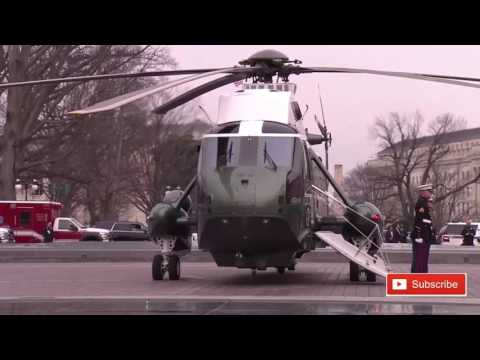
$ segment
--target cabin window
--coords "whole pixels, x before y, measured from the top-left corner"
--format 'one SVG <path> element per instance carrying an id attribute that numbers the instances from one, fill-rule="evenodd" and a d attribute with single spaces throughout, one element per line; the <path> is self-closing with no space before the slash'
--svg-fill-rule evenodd
<path id="1" fill-rule="evenodd" d="M 27 226 L 31 224 L 31 213 L 29 212 L 22 211 L 20 214 L 20 225 L 23 226 Z"/>
<path id="2" fill-rule="evenodd" d="M 292 102 L 291 104 L 291 108 L 295 117 L 296 122 L 297 121 L 301 120 L 303 115 L 297 102 Z"/>

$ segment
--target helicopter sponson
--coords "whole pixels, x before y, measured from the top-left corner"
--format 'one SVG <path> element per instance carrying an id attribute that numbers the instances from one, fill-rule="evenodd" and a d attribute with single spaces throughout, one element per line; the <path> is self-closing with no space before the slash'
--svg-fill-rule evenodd
<path id="1" fill-rule="evenodd" d="M 183 199 L 179 204 L 177 203 L 184 193 L 183 191 L 177 190 L 167 191 L 163 200 L 163 201 L 155 205 L 150 212 L 149 216 L 147 217 L 148 231 L 150 238 L 157 242 L 163 238 L 174 238 L 184 240 L 186 246 L 189 247 L 186 240 L 190 234 L 190 226 L 187 219 L 188 219 L 187 211 L 191 205 L 191 200 L 188 198 Z"/>
<path id="2" fill-rule="evenodd" d="M 370 234 L 375 233 L 371 238 L 376 245 L 380 247 L 382 243 L 382 239 L 375 230 L 378 226 L 381 234 L 383 231 L 384 217 L 378 208 L 371 203 L 367 202 L 355 203 L 351 208 L 350 208 L 345 211 L 345 217 L 349 224 L 344 229 L 345 238 L 355 238 L 368 237 Z"/>

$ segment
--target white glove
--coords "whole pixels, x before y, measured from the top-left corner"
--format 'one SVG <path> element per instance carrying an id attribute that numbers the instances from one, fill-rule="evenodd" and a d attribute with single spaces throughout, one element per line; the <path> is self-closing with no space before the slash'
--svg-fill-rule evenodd
<path id="1" fill-rule="evenodd" d="M 414 241 L 421 244 L 422 242 L 423 244 L 423 239 L 421 238 L 416 238 L 418 239 L 414 239 Z"/>

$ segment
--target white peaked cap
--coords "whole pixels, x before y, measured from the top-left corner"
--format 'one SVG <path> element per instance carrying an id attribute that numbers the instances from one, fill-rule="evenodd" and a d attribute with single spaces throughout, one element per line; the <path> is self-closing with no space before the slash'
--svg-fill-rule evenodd
<path id="1" fill-rule="evenodd" d="M 432 190 L 433 188 L 432 184 L 425 184 L 418 186 L 417 190 L 419 191 L 423 191 Z"/>

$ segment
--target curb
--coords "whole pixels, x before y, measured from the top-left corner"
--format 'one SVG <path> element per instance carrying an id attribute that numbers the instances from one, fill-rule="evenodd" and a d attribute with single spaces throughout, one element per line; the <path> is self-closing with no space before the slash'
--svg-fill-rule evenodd
<path id="1" fill-rule="evenodd" d="M 121 246 L 112 248 L 111 243 L 109 247 L 103 246 L 82 247 L 70 245 L 56 246 L 27 246 L 19 247 L 13 246 L 0 248 L 0 263 L 25 262 L 150 262 L 159 251 L 153 246 L 138 248 Z M 431 249 L 429 264 L 480 264 L 480 248 L 465 249 L 461 248 L 451 248 L 447 249 L 439 248 Z M 330 248 L 321 248 L 306 254 L 298 261 L 303 262 L 327 262 L 332 263 L 348 262 L 346 258 Z M 409 248 L 387 249 L 383 250 L 388 257 L 391 263 L 410 263 L 412 254 Z M 183 257 L 182 261 L 191 262 L 213 262 L 212 256 L 207 252 L 195 250 Z"/>

